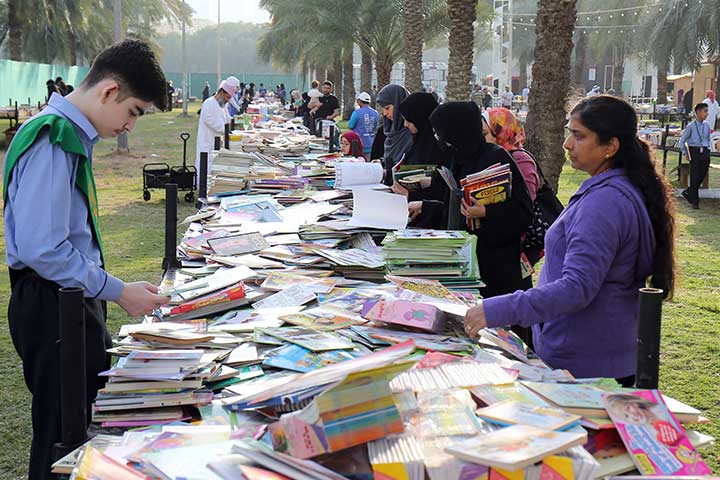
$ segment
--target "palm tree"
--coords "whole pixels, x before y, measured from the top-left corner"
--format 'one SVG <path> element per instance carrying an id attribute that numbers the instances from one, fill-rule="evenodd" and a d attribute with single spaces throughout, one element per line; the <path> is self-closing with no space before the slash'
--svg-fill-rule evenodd
<path id="1" fill-rule="evenodd" d="M 518 60 L 519 68 L 519 76 L 520 90 L 528 85 L 528 78 L 527 71 L 533 57 L 535 42 L 535 33 L 534 29 L 524 25 L 513 26 L 513 40 L 512 49 L 513 57 Z M 513 3 L 513 9 L 512 14 L 518 16 L 524 14 L 528 15 L 535 14 L 537 10 L 537 2 L 532 0 L 519 0 Z"/>
<path id="2" fill-rule="evenodd" d="M 447 0 L 448 12 L 451 24 L 448 41 L 449 52 L 448 69 L 448 75 L 446 93 L 448 100 L 468 100 L 470 92 L 470 81 L 473 59 L 474 32 L 473 23 L 476 18 L 476 12 L 477 0 Z"/>
<path id="3" fill-rule="evenodd" d="M 23 29 L 21 17 L 20 4 L 20 0 L 8 0 L 7 5 L 7 25 L 8 47 L 10 60 L 20 61 L 23 60 L 22 49 L 22 35 Z"/>
<path id="4" fill-rule="evenodd" d="M 571 81 L 574 88 L 580 89 L 584 90 L 584 74 L 587 62 L 588 41 L 588 35 L 586 31 L 582 30 L 576 30 L 575 35 L 574 61 L 572 69 L 572 77 Z"/>
<path id="5" fill-rule="evenodd" d="M 424 14 L 424 0 L 402 0 L 403 27 L 404 47 L 405 79 L 405 86 L 410 92 L 419 91 L 422 87 L 422 66 L 423 34 L 425 21 Z"/>
<path id="6" fill-rule="evenodd" d="M 572 42 L 576 16 L 576 0 L 539 0 L 535 31 L 537 38 L 532 69 L 532 93 L 529 100 L 529 111 L 526 123 L 528 136 L 527 147 L 535 155 L 549 181 L 556 189 L 562 167 L 565 161 L 565 156 L 562 146 L 566 114 L 565 106 L 570 79 L 570 59 L 573 46 Z"/>

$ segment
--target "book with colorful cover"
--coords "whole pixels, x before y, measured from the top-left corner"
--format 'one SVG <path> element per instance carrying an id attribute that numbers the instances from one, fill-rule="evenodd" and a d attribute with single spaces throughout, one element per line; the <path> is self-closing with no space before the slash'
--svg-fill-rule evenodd
<path id="1" fill-rule="evenodd" d="M 683 475 L 708 475 L 712 473 L 688 439 L 683 428 L 667 407 L 658 390 L 641 390 L 630 393 L 622 392 L 609 392 L 602 395 L 603 402 L 638 470 L 644 475 L 664 475 L 668 476 Z"/>
<path id="2" fill-rule="evenodd" d="M 263 365 L 271 367 L 289 370 L 304 373 L 322 367 L 354 358 L 354 356 L 348 352 L 341 350 L 319 352 L 315 352 L 294 344 L 290 344 L 271 352 L 267 358 L 263 361 Z"/>
<path id="3" fill-rule="evenodd" d="M 445 451 L 458 458 L 490 467 L 513 471 L 527 467 L 549 456 L 566 450 L 571 447 L 584 444 L 588 435 L 584 432 L 562 432 L 547 430 L 525 425 L 514 425 L 494 432 L 458 442 L 446 448 Z"/>
<path id="4" fill-rule="evenodd" d="M 222 255 L 236 255 L 254 253 L 265 249 L 270 246 L 263 236 L 263 235 L 257 232 L 253 232 L 221 237 L 211 238 L 207 240 L 209 245 L 215 254 Z"/>
<path id="5" fill-rule="evenodd" d="M 320 306 L 305 310 L 301 312 L 281 316 L 280 319 L 292 325 L 315 329 L 321 331 L 329 331 L 347 328 L 353 325 L 359 325 L 367 322 L 365 319 L 353 312 L 329 306 Z"/>
<path id="6" fill-rule="evenodd" d="M 560 409 L 549 407 L 541 407 L 522 402 L 512 401 L 507 401 L 477 410 L 476 413 L 479 417 L 490 422 L 506 426 L 511 425 L 520 424 L 533 426 L 549 430 L 565 430 L 578 424 L 581 418 L 579 415 L 570 414 Z"/>
<path id="7" fill-rule="evenodd" d="M 468 176 L 460 181 L 466 203 L 471 206 L 471 198 L 484 205 L 489 205 L 503 202 L 509 200 L 511 196 L 512 176 L 509 164 L 502 165 L 496 164 L 482 171 Z M 474 229 L 479 228 L 480 223 L 479 219 L 467 219 L 467 227 Z"/>
<path id="8" fill-rule="evenodd" d="M 266 334 L 290 343 L 298 345 L 314 352 L 333 350 L 343 350 L 356 348 L 353 344 L 337 336 L 327 332 L 322 332 L 312 329 L 300 327 L 281 327 L 277 328 L 257 329 Z"/>
<path id="9" fill-rule="evenodd" d="M 445 324 L 445 318 L 437 308 L 431 305 L 417 302 L 384 298 L 374 303 L 368 311 L 363 314 L 364 318 L 374 321 L 414 328 L 425 331 L 434 332 L 439 332 L 443 331 Z"/>
<path id="10" fill-rule="evenodd" d="M 522 402 L 541 407 L 548 407 L 551 405 L 522 384 L 523 383 L 515 383 L 504 385 L 483 385 L 471 388 L 470 392 L 487 406 L 510 400 Z"/>
<path id="11" fill-rule="evenodd" d="M 481 338 L 493 345 L 512 355 L 524 363 L 528 362 L 527 352 L 522 340 L 508 329 L 500 328 L 494 329 L 483 329 L 480 333 Z"/>

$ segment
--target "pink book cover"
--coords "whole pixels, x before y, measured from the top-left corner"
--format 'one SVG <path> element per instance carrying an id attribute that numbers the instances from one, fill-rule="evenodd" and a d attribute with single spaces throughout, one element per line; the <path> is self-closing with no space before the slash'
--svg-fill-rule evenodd
<path id="1" fill-rule="evenodd" d="M 612 392 L 603 394 L 603 400 L 606 408 L 637 468 L 643 475 L 652 476 L 706 475 L 712 473 L 688 439 L 683 428 L 665 404 L 659 390 L 644 390 L 632 392 Z"/>
<path id="2" fill-rule="evenodd" d="M 376 321 L 393 324 L 406 326 L 432 332 L 440 332 L 444 327 L 443 317 L 435 306 L 422 303 L 402 300 L 388 300 L 384 299 L 377 302 L 364 316 L 366 319 Z"/>

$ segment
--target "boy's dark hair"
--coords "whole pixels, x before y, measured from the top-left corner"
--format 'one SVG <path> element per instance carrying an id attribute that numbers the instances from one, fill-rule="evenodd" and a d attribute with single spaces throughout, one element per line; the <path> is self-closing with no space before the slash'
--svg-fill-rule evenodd
<path id="1" fill-rule="evenodd" d="M 708 108 L 709 108 L 708 104 L 704 103 L 697 103 L 694 108 L 694 112 L 697 113 L 703 109 Z"/>
<path id="2" fill-rule="evenodd" d="M 167 83 L 161 68 L 154 54 L 146 42 L 134 39 L 127 39 L 110 46 L 98 54 L 94 60 L 90 70 L 81 85 L 85 87 L 92 87 L 105 78 L 112 78 L 119 84 L 120 90 L 118 101 L 133 97 L 152 103 L 159 109 L 165 111 L 167 104 Z"/>
<path id="3" fill-rule="evenodd" d="M 329 85 L 331 88 L 332 90 L 333 88 L 334 87 L 332 82 L 328 80 L 327 80 L 323 82 L 323 86 L 325 85 Z"/>

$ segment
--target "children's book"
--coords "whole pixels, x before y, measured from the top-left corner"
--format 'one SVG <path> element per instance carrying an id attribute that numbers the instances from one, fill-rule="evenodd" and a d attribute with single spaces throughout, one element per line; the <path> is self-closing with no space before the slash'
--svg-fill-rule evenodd
<path id="1" fill-rule="evenodd" d="M 304 373 L 322 367 L 354 358 L 352 354 L 342 350 L 315 352 L 294 344 L 290 344 L 271 352 L 262 365 Z"/>
<path id="2" fill-rule="evenodd" d="M 322 332 L 312 329 L 300 327 L 282 327 L 278 328 L 258 329 L 266 334 L 290 343 L 298 345 L 314 352 L 351 349 L 356 348 L 353 344 L 337 336 L 327 332 Z"/>
<path id="3" fill-rule="evenodd" d="M 208 239 L 208 244 L 216 255 L 237 255 L 254 253 L 265 249 L 270 246 L 263 236 L 263 235 L 257 232 L 253 232 Z"/>
<path id="4" fill-rule="evenodd" d="M 564 451 L 571 447 L 584 444 L 587 438 L 586 433 L 574 432 L 558 432 L 525 425 L 514 425 L 494 432 L 458 442 L 446 448 L 445 451 L 458 458 L 490 467 L 513 471 L 524 468 L 537 462 L 548 456 Z"/>
<path id="5" fill-rule="evenodd" d="M 364 318 L 374 321 L 414 328 L 425 331 L 434 332 L 439 332 L 444 331 L 445 319 L 441 312 L 434 306 L 422 303 L 403 300 L 399 300 L 384 298 L 374 303 L 370 309 L 363 314 Z"/>
<path id="6" fill-rule="evenodd" d="M 294 307 L 303 305 L 315 299 L 316 295 L 313 291 L 306 286 L 297 284 L 292 286 L 252 304 L 252 307 L 256 309 L 277 308 Z"/>
<path id="7" fill-rule="evenodd" d="M 328 293 L 335 286 L 336 280 L 332 278 L 319 278 L 291 273 L 283 272 L 274 272 L 269 274 L 261 286 L 265 289 L 276 291 L 281 291 L 295 285 L 302 285 L 307 287 L 311 291 L 315 293 Z"/>
<path id="8" fill-rule="evenodd" d="M 713 474 L 688 439 L 683 428 L 667 407 L 658 390 L 643 390 L 630 393 L 620 392 L 611 392 L 603 394 L 603 402 L 638 470 L 644 475 L 664 475 L 668 476 L 681 475 L 706 475 Z"/>
<path id="9" fill-rule="evenodd" d="M 471 199 L 475 199 L 479 203 L 485 205 L 489 205 L 503 202 L 509 200 L 511 195 L 512 175 L 509 164 L 502 165 L 496 164 L 482 171 L 468 176 L 461 180 L 460 184 L 463 189 L 465 201 L 469 205 L 471 205 Z M 479 219 L 467 219 L 467 226 L 472 229 L 478 229 L 480 225 Z"/>
<path id="10" fill-rule="evenodd" d="M 413 436 L 399 435 L 380 439 L 369 442 L 367 446 L 369 459 L 376 479 L 393 480 L 423 480 L 425 473 L 422 448 Z"/>
<path id="11" fill-rule="evenodd" d="M 366 323 L 366 320 L 359 315 L 349 311 L 328 306 L 321 306 L 305 310 L 301 312 L 281 316 L 280 319 L 290 324 L 302 327 L 306 327 L 321 331 L 328 331 L 342 329 L 354 325 Z"/>
<path id="12" fill-rule="evenodd" d="M 510 400 L 521 402 L 540 407 L 548 407 L 551 405 L 521 383 L 517 382 L 512 384 L 502 385 L 483 385 L 471 388 L 470 392 L 483 403 L 487 406 Z"/>
<path id="13" fill-rule="evenodd" d="M 477 410 L 476 413 L 479 417 L 490 422 L 506 426 L 518 424 L 534 426 L 548 430 L 565 430 L 578 424 L 581 418 L 579 415 L 569 414 L 560 409 L 548 407 L 541 407 L 522 402 L 512 401 L 513 400 L 499 403 Z"/>
<path id="14" fill-rule="evenodd" d="M 480 333 L 481 339 L 485 340 L 486 342 L 495 346 L 510 354 L 526 364 L 528 360 L 527 354 L 525 346 L 522 341 L 514 334 L 510 330 L 501 328 L 495 329 L 483 329 Z"/>

